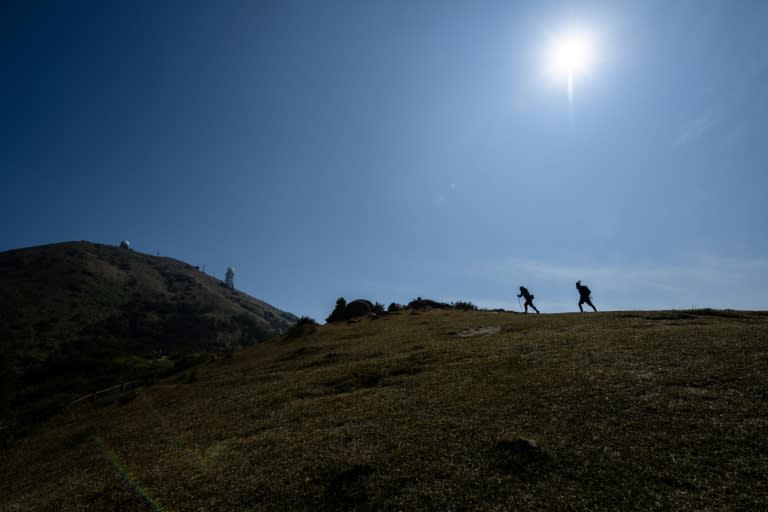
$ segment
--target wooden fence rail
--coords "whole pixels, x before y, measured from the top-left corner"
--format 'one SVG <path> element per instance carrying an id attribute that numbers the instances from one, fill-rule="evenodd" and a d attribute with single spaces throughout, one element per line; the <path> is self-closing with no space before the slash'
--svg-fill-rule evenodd
<path id="1" fill-rule="evenodd" d="M 134 380 L 124 383 L 120 384 L 104 389 L 83 396 L 78 398 L 70 403 L 70 407 L 75 405 L 81 402 L 86 400 L 90 400 L 94 399 L 99 396 L 119 389 L 120 391 L 131 389 L 131 386 L 140 381 Z"/>

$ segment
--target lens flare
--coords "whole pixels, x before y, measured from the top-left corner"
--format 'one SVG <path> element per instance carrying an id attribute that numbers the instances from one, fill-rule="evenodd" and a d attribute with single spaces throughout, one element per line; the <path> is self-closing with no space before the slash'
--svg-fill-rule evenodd
<path id="1" fill-rule="evenodd" d="M 137 496 L 144 501 L 154 510 L 158 512 L 165 512 L 166 509 L 161 506 L 141 485 L 139 481 L 119 459 L 115 453 L 111 451 L 104 441 L 100 438 L 96 436 L 92 436 L 91 440 L 103 458 L 108 462 L 115 472 L 132 490 Z"/>

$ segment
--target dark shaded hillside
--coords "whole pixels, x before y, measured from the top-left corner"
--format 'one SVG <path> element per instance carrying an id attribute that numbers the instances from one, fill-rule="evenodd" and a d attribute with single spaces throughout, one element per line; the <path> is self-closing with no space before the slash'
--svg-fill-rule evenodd
<path id="1" fill-rule="evenodd" d="M 0 308 L 3 320 L 0 324 L 0 412 L 7 420 L 11 410 L 31 420 L 44 415 L 74 396 L 133 378 L 163 373 L 185 362 L 184 357 L 197 352 L 227 350 L 254 344 L 284 332 L 297 318 L 239 291 L 228 288 L 220 281 L 183 262 L 167 257 L 157 257 L 111 246 L 82 242 L 70 242 L 16 250 L 0 253 Z"/>
<path id="2" fill-rule="evenodd" d="M 65 511 L 195 511 L 514 511 L 768 511 L 768 313 L 712 310 L 539 315 L 447 310 L 423 310 L 321 326 L 264 343 L 196 367 L 120 397 L 108 397 L 73 407 L 0 456 L 0 493 L 8 510 Z"/>

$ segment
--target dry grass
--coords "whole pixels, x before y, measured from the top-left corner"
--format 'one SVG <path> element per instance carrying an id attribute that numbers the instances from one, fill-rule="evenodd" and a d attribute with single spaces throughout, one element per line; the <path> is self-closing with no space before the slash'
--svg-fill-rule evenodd
<path id="1" fill-rule="evenodd" d="M 209 363 L 110 404 L 85 405 L 56 420 L 5 453 L 0 469 L 0 497 L 8 511 L 133 510 L 193 511 L 278 510 L 764 510 L 768 508 L 768 416 L 766 412 L 768 361 L 768 314 L 703 310 L 692 312 L 651 312 L 544 315 L 452 311 L 402 312 L 374 320 L 322 327 L 302 337 L 275 340 Z M 544 451 L 544 456 L 520 463 L 503 448 L 519 437 L 534 439 Z"/>

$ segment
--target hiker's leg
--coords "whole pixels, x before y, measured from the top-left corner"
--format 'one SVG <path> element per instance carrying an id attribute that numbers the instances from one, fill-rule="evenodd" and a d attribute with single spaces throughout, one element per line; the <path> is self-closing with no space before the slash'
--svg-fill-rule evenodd
<path id="1" fill-rule="evenodd" d="M 582 300 L 580 300 L 578 304 L 578 306 L 580 310 L 580 312 L 583 312 L 582 304 L 585 302 Z"/>
<path id="2" fill-rule="evenodd" d="M 589 306 L 591 306 L 594 311 L 597 312 L 597 311 L 596 307 L 592 304 L 591 300 L 587 299 L 589 300 L 586 301 Z"/>

